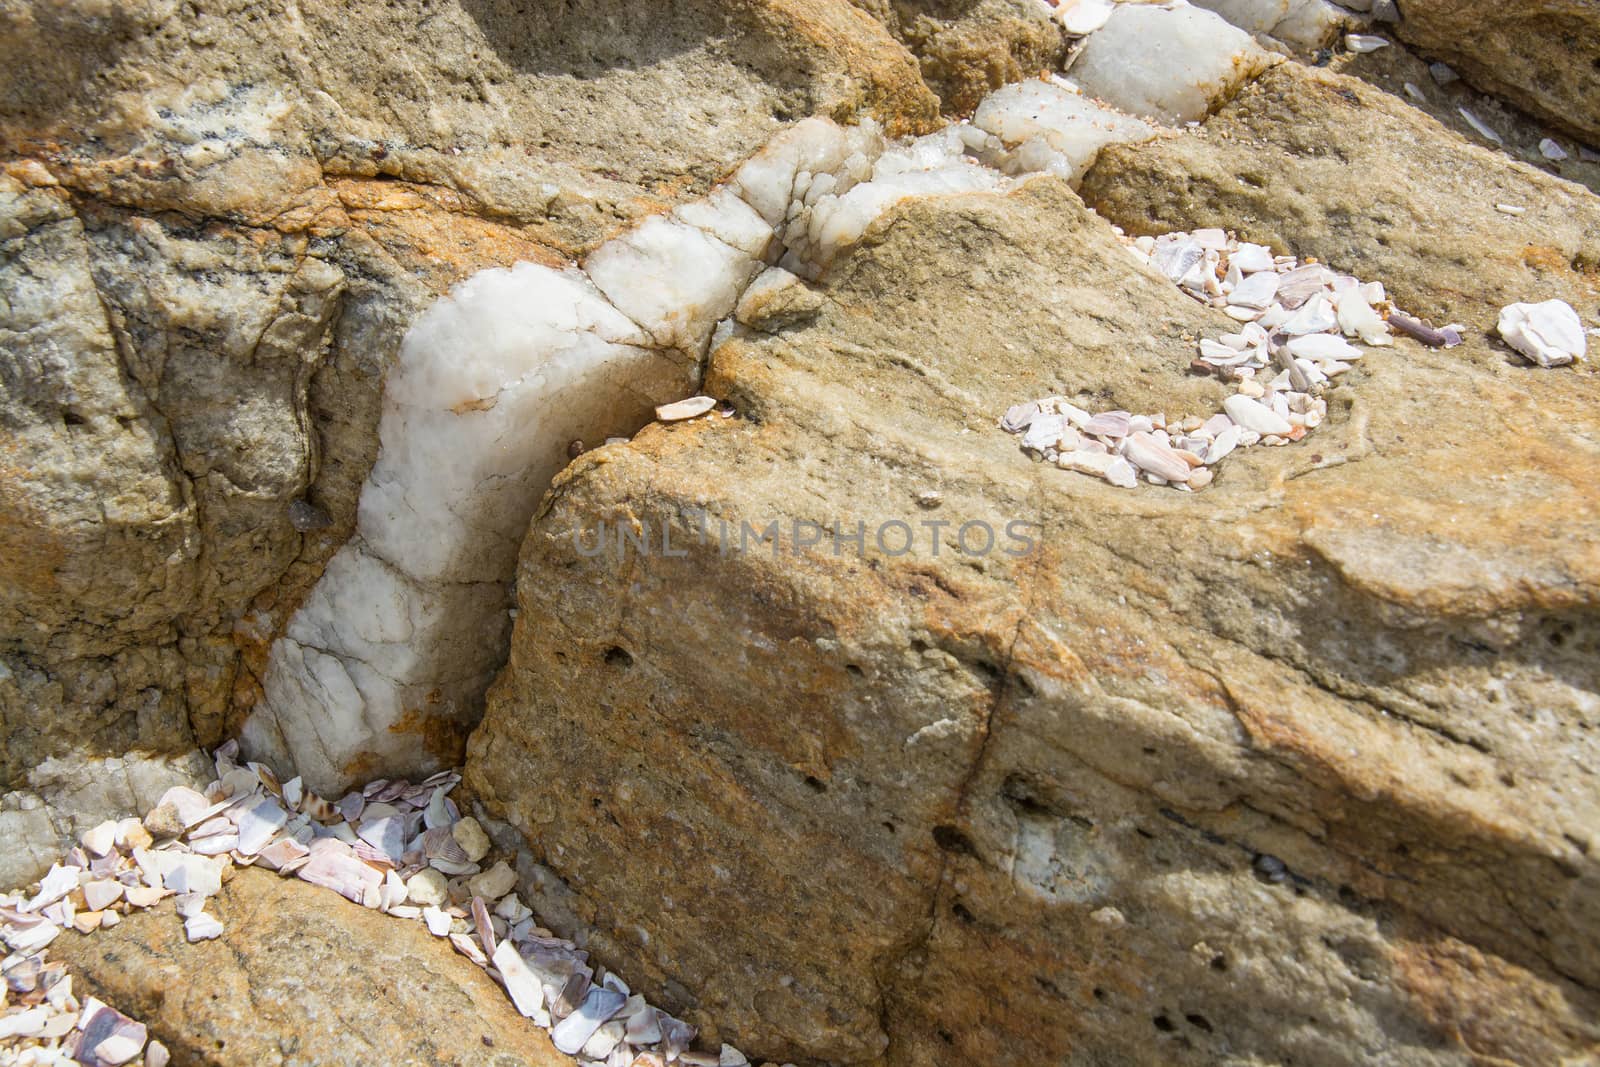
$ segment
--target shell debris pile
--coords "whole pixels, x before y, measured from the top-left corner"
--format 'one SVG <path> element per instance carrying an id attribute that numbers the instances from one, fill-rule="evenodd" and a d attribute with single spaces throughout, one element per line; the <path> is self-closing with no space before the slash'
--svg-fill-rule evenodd
<path id="1" fill-rule="evenodd" d="M 1301 439 L 1327 418 L 1326 392 L 1365 352 L 1353 340 L 1369 346 L 1392 345 L 1391 324 L 1428 345 L 1449 347 L 1461 342 L 1459 325 L 1436 329 L 1390 308 L 1381 282 L 1363 282 L 1314 261 L 1276 254 L 1266 246 L 1244 242 L 1218 228 L 1131 238 L 1117 231 L 1136 259 L 1151 266 L 1194 299 L 1220 311 L 1239 324 L 1236 331 L 1200 340 L 1192 370 L 1237 382 L 1237 390 L 1217 413 L 1170 418 L 1164 413 L 1136 414 L 1122 410 L 1091 413 L 1058 395 L 1012 406 L 1001 419 L 1001 429 L 1021 437 L 1021 448 L 1063 468 L 1100 477 L 1118 487 L 1135 488 L 1140 480 L 1189 492 L 1211 485 L 1217 463 L 1237 449 L 1256 445 L 1281 446 Z"/>
<path id="2" fill-rule="evenodd" d="M 172 896 L 190 942 L 224 937 L 227 930 L 205 907 L 237 867 L 258 866 L 317 885 L 402 921 L 417 921 L 499 982 L 520 1014 L 548 1030 L 556 1047 L 588 1067 L 744 1067 L 749 1061 L 731 1045 L 713 1052 L 692 1050 L 696 1028 L 648 1004 L 617 975 L 589 962 L 586 950 L 544 928 L 515 891 L 517 877 L 475 817 L 463 816 L 449 795 L 461 779 L 454 771 L 439 772 L 420 783 L 379 779 L 332 802 L 304 789 L 300 778 L 282 781 L 263 763 L 237 764 L 237 743 L 231 741 L 215 752 L 216 779 L 203 790 L 172 787 L 145 817 L 108 821 L 91 828 L 32 891 L 0 895 L 0 933 L 8 952 L 0 966 L 0 1067 L 82 1064 L 165 1066 L 170 1054 L 141 1024 L 91 997 L 77 998 L 64 963 L 48 960 L 48 947 L 68 926 L 84 934 L 115 926 L 129 913 Z"/>

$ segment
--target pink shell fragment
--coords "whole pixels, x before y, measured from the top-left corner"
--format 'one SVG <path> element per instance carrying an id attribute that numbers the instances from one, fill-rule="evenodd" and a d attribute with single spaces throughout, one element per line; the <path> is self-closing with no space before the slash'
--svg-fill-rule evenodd
<path id="1" fill-rule="evenodd" d="M 355 903 L 364 904 L 369 892 L 375 896 L 382 881 L 381 873 L 358 859 L 348 846 L 335 838 L 320 839 L 313 844 L 309 861 L 295 873 L 303 880 L 331 889 Z"/>

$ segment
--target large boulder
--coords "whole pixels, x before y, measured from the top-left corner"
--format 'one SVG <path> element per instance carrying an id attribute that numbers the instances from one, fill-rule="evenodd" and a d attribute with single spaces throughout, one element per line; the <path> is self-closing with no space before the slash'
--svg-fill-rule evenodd
<path id="1" fill-rule="evenodd" d="M 519 1015 L 494 979 L 415 922 L 405 922 L 368 910 L 303 881 L 242 868 L 207 908 L 226 928 L 220 939 L 188 943 L 183 922 L 169 904 L 132 914 L 115 927 L 84 936 L 68 931 L 51 946 L 52 956 L 66 960 L 76 973 L 74 992 L 96 996 L 147 1025 L 151 1037 L 165 1044 L 178 1064 L 479 1065 L 483 1067 L 565 1067 L 573 1061 L 554 1050 L 545 1031 Z"/>
<path id="2" fill-rule="evenodd" d="M 1449 62 L 1479 89 L 1505 97 L 1540 118 L 1593 143 L 1600 143 L 1600 8 L 1588 0 L 1537 0 L 1515 3 L 1496 3 L 1491 0 L 1403 0 L 1397 32 L 1402 38 L 1436 58 Z"/>
<path id="3" fill-rule="evenodd" d="M 1534 236 L 1554 251 L 1434 279 L 1440 255 L 1349 216 L 1325 258 L 1414 300 L 1442 283 L 1440 304 L 1473 325 L 1459 349 L 1373 348 L 1332 398 L 1328 422 L 1301 444 L 1236 455 L 1204 492 L 1127 491 L 1030 461 L 994 423 L 1011 403 L 1057 392 L 1088 408 L 1208 414 L 1220 385 L 1185 374 L 1197 334 L 1231 327 L 1138 265 L 1064 184 L 1040 177 L 1014 192 L 909 202 L 890 212 L 820 280 L 817 312 L 726 335 L 711 356 L 706 388 L 738 414 L 657 427 L 583 457 L 556 482 L 522 549 L 512 653 L 469 749 L 467 784 L 528 840 L 543 868 L 534 896 L 634 984 L 755 1056 L 836 1063 L 1553 1062 L 1593 1047 L 1600 975 L 1594 721 L 1600 585 L 1596 374 L 1530 370 L 1485 335 L 1515 270 L 1546 284 L 1521 296 L 1585 293 L 1581 238 L 1600 224 L 1600 203 L 1480 152 L 1467 158 L 1495 197 L 1567 196 Z M 1277 217 L 1238 192 L 1216 197 L 1208 221 L 1283 245 L 1368 187 L 1370 171 L 1355 165 L 1306 185 Z M 1261 181 L 1277 180 L 1279 158 L 1321 165 L 1319 131 L 1285 123 L 1255 129 Z M 1411 175 L 1410 201 L 1429 205 L 1466 179 L 1447 162 Z M 1352 105 L 1347 119 L 1381 155 L 1387 112 Z M 1154 166 L 1144 188 L 1184 196 L 1184 169 Z M 1337 94 L 1342 86 L 1286 73 L 1281 93 Z M 1419 124 L 1417 152 L 1455 150 L 1453 137 Z M 1111 154 L 1160 161 L 1181 139 Z"/>

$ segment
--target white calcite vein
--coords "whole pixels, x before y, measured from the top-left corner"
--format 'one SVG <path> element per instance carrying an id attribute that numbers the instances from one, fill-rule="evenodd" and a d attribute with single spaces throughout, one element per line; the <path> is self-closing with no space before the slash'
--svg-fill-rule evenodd
<path id="1" fill-rule="evenodd" d="M 385 385 L 379 457 L 361 492 L 356 536 L 341 549 L 273 647 L 264 682 L 265 702 L 248 719 L 241 738 L 249 750 L 299 770 L 312 786 L 329 790 L 349 781 L 356 759 L 411 770 L 429 769 L 415 729 L 426 716 L 468 721 L 502 656 L 508 628 L 506 582 L 514 569 L 517 547 L 538 497 L 567 459 L 567 442 L 636 429 L 654 404 L 682 393 L 693 381 L 693 361 L 659 345 L 639 325 L 616 309 L 582 274 L 525 263 L 477 273 L 429 309 L 410 330 Z"/>
<path id="2" fill-rule="evenodd" d="M 1276 61 L 1246 33 L 1210 11 L 1180 3 L 1163 5 L 1120 3 L 1102 28 L 1088 38 L 1068 73 L 1087 92 L 1105 99 L 1128 113 L 1171 123 L 1201 121 L 1220 100 L 1226 99 Z"/>

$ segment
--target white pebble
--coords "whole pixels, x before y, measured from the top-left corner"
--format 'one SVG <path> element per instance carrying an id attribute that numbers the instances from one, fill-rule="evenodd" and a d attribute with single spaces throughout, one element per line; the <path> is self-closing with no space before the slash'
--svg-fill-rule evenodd
<path id="1" fill-rule="evenodd" d="M 1458 112 L 1467 123 L 1481 136 L 1495 144 L 1503 146 L 1504 142 L 1500 135 L 1481 121 L 1474 113 L 1465 108 L 1457 108 Z"/>
<path id="2" fill-rule="evenodd" d="M 468 859 L 475 863 L 483 859 L 490 849 L 490 842 L 486 833 L 476 819 L 469 816 L 454 824 L 451 835 L 467 855 Z"/>
<path id="3" fill-rule="evenodd" d="M 514 888 L 516 883 L 516 874 L 504 861 L 500 861 L 488 870 L 469 879 L 468 888 L 473 895 L 496 901 Z"/>
<path id="4" fill-rule="evenodd" d="M 1265 435 L 1287 435 L 1292 429 L 1289 423 L 1270 408 L 1247 396 L 1236 394 L 1224 399 L 1224 408 L 1229 417 L 1244 428 Z"/>
<path id="5" fill-rule="evenodd" d="M 664 422 L 680 421 L 695 418 L 711 410 L 716 404 L 716 399 L 701 395 L 656 407 L 655 411 L 657 419 Z"/>

